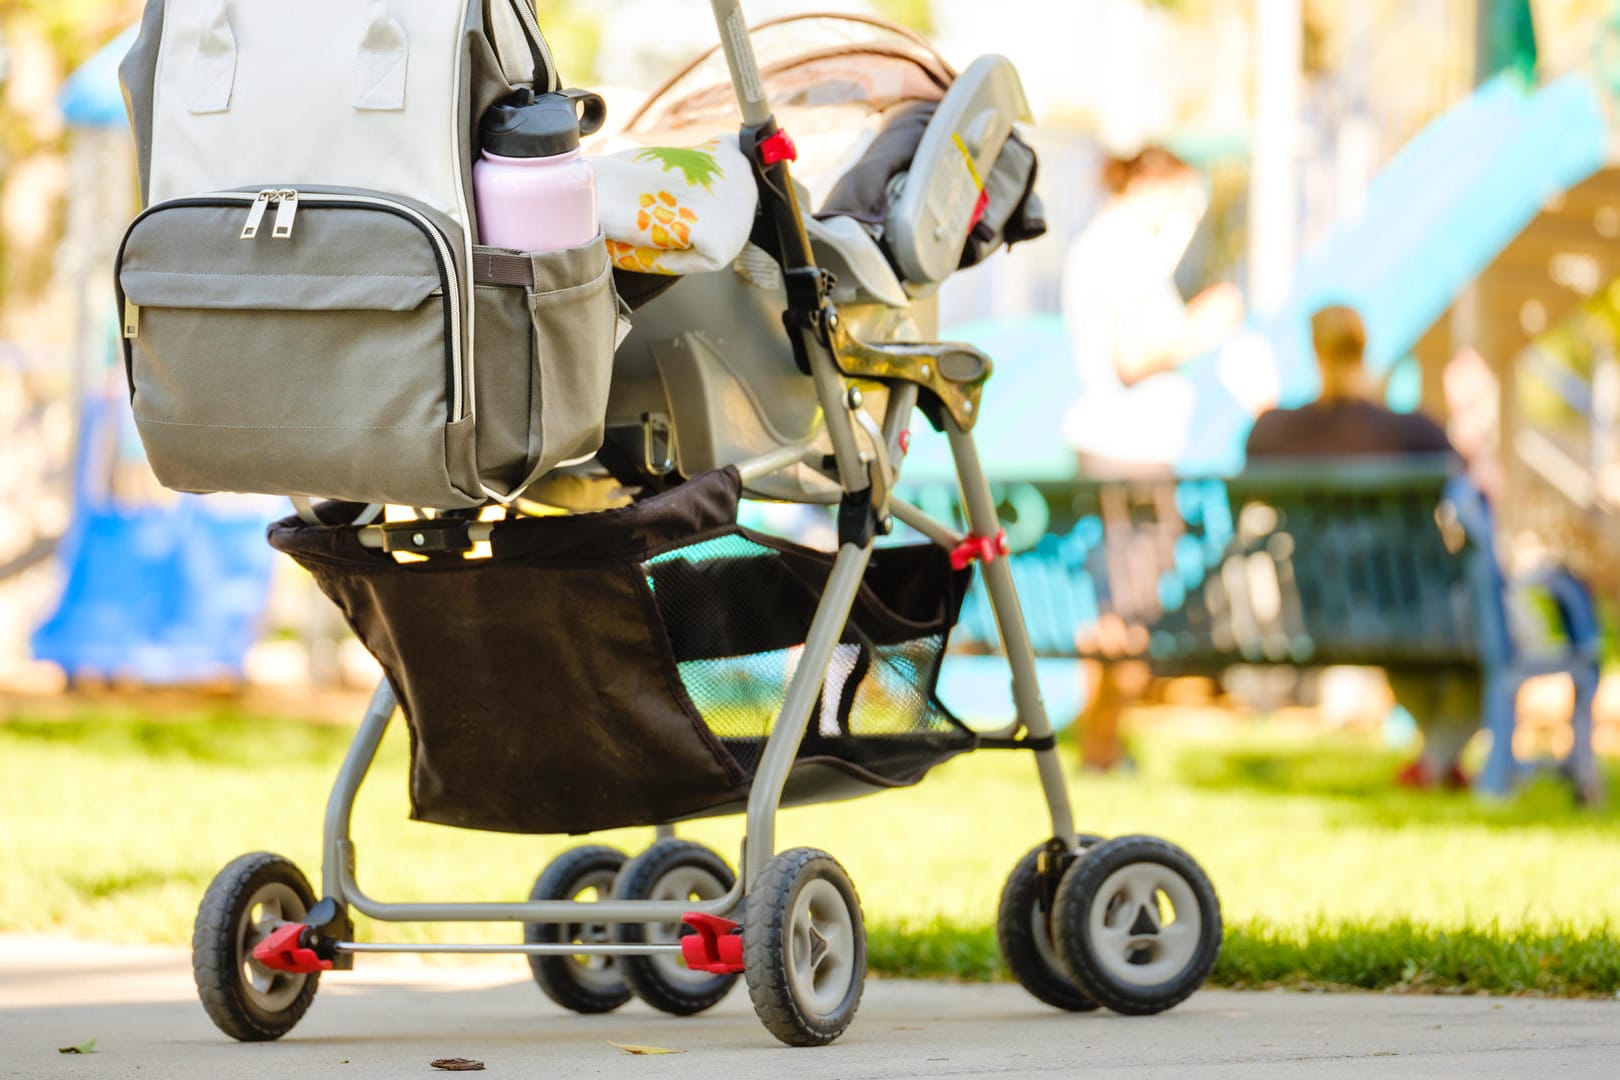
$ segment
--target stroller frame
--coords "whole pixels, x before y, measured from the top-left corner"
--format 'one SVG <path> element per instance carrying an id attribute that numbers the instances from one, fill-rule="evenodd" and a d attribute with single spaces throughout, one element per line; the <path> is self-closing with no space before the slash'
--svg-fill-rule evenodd
<path id="1" fill-rule="evenodd" d="M 953 565 L 979 562 L 1010 674 L 1017 719 L 1001 730 L 977 733 L 979 746 L 1032 752 L 1050 817 L 1050 837 L 1017 864 L 1003 892 L 997 925 L 1002 954 L 1014 976 L 1039 1000 L 1072 1011 L 1158 1012 L 1176 1005 L 1201 985 L 1216 961 L 1221 933 L 1218 899 L 1203 873 L 1187 853 L 1153 837 L 1096 838 L 1078 834 L 995 504 L 971 431 L 991 361 L 968 345 L 864 343 L 842 324 L 832 302 L 830 276 L 816 262 L 789 170 L 793 144 L 773 118 L 738 0 L 710 0 L 744 122 L 739 143 L 754 165 L 762 212 L 753 239 L 781 263 L 787 301 L 784 320 L 799 366 L 812 379 L 833 453 L 829 462 L 819 436 L 732 464 L 744 487 L 788 471 L 814 477 L 802 502 L 838 505 L 838 549 L 748 792 L 740 874 L 705 894 L 680 887 L 680 899 L 536 899 L 520 902 L 386 902 L 367 895 L 358 884 L 351 821 L 354 802 L 399 703 L 387 678 L 381 681 L 341 766 L 325 812 L 320 900 L 294 866 L 275 855 L 245 855 L 222 871 L 203 900 L 192 950 L 199 991 L 214 1023 L 239 1040 L 274 1039 L 292 1028 L 309 1004 L 320 970 L 352 968 L 355 955 L 370 953 L 524 954 L 540 965 L 548 958 L 683 958 L 690 969 L 731 978 L 745 972 L 757 1013 L 773 1035 L 792 1045 L 820 1045 L 837 1038 L 855 1015 L 865 971 L 864 925 L 852 884 L 832 857 L 810 848 L 777 854 L 776 814 L 879 536 L 897 519 L 952 554 Z M 544 926 L 625 926 L 612 940 L 544 940 L 507 944 L 399 944 L 354 941 L 351 909 L 383 922 L 508 922 Z M 968 529 L 965 535 L 892 494 L 918 407 L 945 432 L 953 459 Z M 831 952 L 807 904 L 833 909 L 849 951 L 834 965 L 849 987 L 834 1008 L 792 966 L 811 954 L 814 968 Z M 352 525 L 365 546 L 385 547 L 385 528 L 371 511 Z M 697 931 L 678 941 L 647 941 L 649 924 L 679 924 Z M 887 389 L 881 424 L 862 404 L 861 383 Z M 469 540 L 488 540 L 493 523 L 463 522 Z M 653 1005 L 682 1014 L 708 1007 L 662 1004 L 637 988 Z M 565 1002 L 541 980 L 542 990 L 579 1012 L 606 1011 Z M 807 924 L 810 945 L 789 944 Z M 750 931 L 724 918 L 741 911 Z M 673 837 L 673 826 L 660 824 L 659 840 Z M 254 1007 L 254 989 L 274 1005 Z M 272 912 L 255 916 L 262 895 Z M 1160 919 L 1166 899 L 1176 915 Z"/>
<path id="2" fill-rule="evenodd" d="M 775 853 L 775 819 L 789 773 L 870 558 L 876 530 L 863 537 L 841 536 L 838 554 L 748 795 L 741 876 L 725 896 L 705 902 L 611 901 L 532 901 L 516 903 L 388 903 L 368 897 L 356 882 L 350 824 L 353 804 L 397 705 L 388 681 L 381 681 L 345 758 L 328 803 L 324 826 L 322 895 L 380 921 L 507 921 L 527 923 L 570 923 L 582 919 L 626 923 L 666 923 L 692 912 L 721 916 L 732 913 Z M 844 507 L 865 502 L 874 525 L 891 515 L 948 550 L 972 540 L 994 542 L 1001 524 L 971 433 L 947 414 L 944 427 L 959 478 L 971 537 L 888 494 L 898 471 L 889 469 L 918 400 L 918 387 L 933 384 L 938 345 L 863 347 L 841 328 L 825 292 L 797 291 L 789 285 L 790 313 L 798 354 L 807 362 L 825 415 Z M 819 277 L 786 160 L 760 162 L 759 146 L 777 134 L 738 0 L 710 0 L 744 120 L 742 146 L 753 154 L 764 212 L 776 229 L 784 272 L 815 287 Z M 1021 737 L 1033 754 L 1051 818 L 1052 836 L 1073 839 L 1076 833 L 1062 769 L 1036 676 L 1034 657 L 1009 565 L 993 555 L 980 563 L 1009 666 L 1017 718 L 1006 730 L 986 736 L 1004 741 Z M 575 943 L 491 945 L 398 945 L 346 941 L 334 943 L 338 954 L 389 952 L 518 953 L 532 955 L 678 955 L 679 945 L 590 945 Z M 858 391 L 849 386 L 834 345 L 882 355 L 895 385 L 881 430 L 866 430 Z M 798 464 L 814 451 L 807 445 L 783 448 L 736 465 L 745 483 Z M 975 377 L 971 402 L 988 373 L 988 363 Z M 862 457 L 861 437 L 866 436 L 872 452 Z M 473 538 L 486 536 L 475 524 Z"/>

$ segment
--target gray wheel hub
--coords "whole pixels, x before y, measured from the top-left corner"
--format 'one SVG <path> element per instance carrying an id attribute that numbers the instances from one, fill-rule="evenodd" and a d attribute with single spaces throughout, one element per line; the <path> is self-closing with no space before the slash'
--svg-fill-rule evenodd
<path id="1" fill-rule="evenodd" d="M 615 967 L 613 957 L 600 955 L 580 956 L 568 956 L 565 961 L 571 975 L 580 985 L 597 992 L 610 993 L 622 987 L 622 979 Z M 610 897 L 616 874 L 611 870 L 600 870 L 582 876 L 567 899 L 576 900 L 598 900 Z M 569 943 L 598 944 L 611 942 L 610 926 L 605 923 L 567 924 L 560 929 Z"/>
<path id="2" fill-rule="evenodd" d="M 708 870 L 691 866 L 677 866 L 659 878 L 647 898 L 651 900 L 688 902 L 716 899 L 726 894 L 727 886 Z M 716 977 L 712 973 L 689 969 L 682 959 L 672 956 L 658 956 L 653 960 L 666 982 L 678 987 L 699 988 L 709 985 Z M 649 924 L 646 928 L 646 941 L 653 943 L 673 944 L 679 942 L 686 928 L 682 922 Z"/>
<path id="3" fill-rule="evenodd" d="M 1108 876 L 1093 897 L 1087 917 L 1089 938 L 1097 960 L 1110 976 L 1123 983 L 1140 987 L 1156 986 L 1172 980 L 1194 961 L 1198 952 L 1203 920 L 1196 897 L 1189 883 L 1176 871 L 1157 863 L 1143 862 L 1125 865 Z M 1041 940 L 1037 929 L 1037 948 Z"/>
<path id="4" fill-rule="evenodd" d="M 853 917 L 842 893 L 832 882 L 819 878 L 808 881 L 795 898 L 786 929 L 786 965 L 794 996 L 810 1011 L 822 1016 L 833 1015 L 845 1000 L 856 978 L 856 943 Z"/>
<path id="5" fill-rule="evenodd" d="M 237 953 L 241 983 L 245 997 L 257 1008 L 267 1013 L 279 1012 L 291 1006 L 303 989 L 309 975 L 275 971 L 265 966 L 253 957 L 253 950 L 272 933 L 283 925 L 302 921 L 306 913 L 305 905 L 291 886 L 277 882 L 263 885 L 252 894 L 237 927 Z"/>

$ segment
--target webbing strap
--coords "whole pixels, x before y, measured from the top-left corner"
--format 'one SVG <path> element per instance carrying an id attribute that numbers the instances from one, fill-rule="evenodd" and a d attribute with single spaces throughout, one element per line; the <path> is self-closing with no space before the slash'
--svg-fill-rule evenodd
<path id="1" fill-rule="evenodd" d="M 1055 734 L 1039 738 L 1026 736 L 1019 738 L 980 737 L 976 746 L 983 749 L 1011 749 L 1037 751 L 1054 750 L 1057 741 Z"/>
<path id="2" fill-rule="evenodd" d="M 528 256 L 512 253 L 474 249 L 472 267 L 475 284 L 512 287 L 532 287 L 534 283 L 533 265 Z"/>

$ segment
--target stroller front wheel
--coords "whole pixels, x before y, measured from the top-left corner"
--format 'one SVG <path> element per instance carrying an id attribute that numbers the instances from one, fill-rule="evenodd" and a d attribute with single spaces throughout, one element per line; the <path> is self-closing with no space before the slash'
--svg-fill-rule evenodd
<path id="1" fill-rule="evenodd" d="M 726 894 L 736 880 L 732 869 L 718 853 L 700 844 L 674 838 L 661 840 L 625 864 L 614 886 L 615 900 L 695 901 L 716 899 Z M 628 988 L 650 1006 L 674 1015 L 691 1015 L 713 1007 L 730 992 L 737 980 L 737 975 L 716 975 L 689 969 L 683 960 L 673 956 L 635 957 L 621 957 L 617 963 Z M 692 929 L 678 922 L 662 924 L 617 924 L 612 928 L 613 941 L 624 943 L 676 943 Z"/>
<path id="2" fill-rule="evenodd" d="M 531 972 L 540 990 L 556 1004 L 580 1014 L 609 1013 L 629 1001 L 632 995 L 614 958 L 606 956 L 529 956 Z M 593 892 L 597 900 L 610 897 L 616 878 L 629 859 L 623 852 L 603 845 L 588 845 L 567 850 L 545 866 L 530 894 L 531 901 L 578 900 Z M 605 924 L 524 924 L 524 941 L 530 944 L 569 942 L 605 943 L 611 939 L 611 927 Z"/>
<path id="3" fill-rule="evenodd" d="M 226 866 L 211 882 L 197 913 L 192 944 L 193 971 L 200 998 L 209 1017 L 222 1032 L 240 1041 L 270 1041 L 282 1036 L 299 1022 L 311 1003 L 318 987 L 319 973 L 295 973 L 271 970 L 253 958 L 253 949 L 282 924 L 301 922 L 315 901 L 305 875 L 290 861 L 280 856 L 263 852 L 241 856 Z"/>
<path id="4" fill-rule="evenodd" d="M 862 998 L 867 962 L 867 943 L 859 898 L 845 870 L 829 855 L 813 848 L 799 848 L 778 854 L 770 861 L 747 895 L 743 929 L 745 975 L 756 1014 L 770 1033 L 790 1046 L 819 1046 L 835 1041 L 850 1025 Z"/>
<path id="5" fill-rule="evenodd" d="M 1068 868 L 1057 887 L 1052 922 L 1054 942 L 1076 984 L 1085 994 L 1115 1012 L 1133 1015 L 1155 1014 L 1176 1006 L 1200 987 L 1213 969 L 1223 940 L 1219 900 L 1206 874 L 1189 854 L 1169 842 L 1149 836 L 1125 836 L 1098 844 Z"/>
<path id="6" fill-rule="evenodd" d="M 1045 1004 L 1072 1012 L 1094 1011 L 1101 1006 L 1081 989 L 1069 973 L 1053 941 L 1053 890 L 1049 879 L 1041 874 L 1041 858 L 1052 844 L 1042 844 L 1026 854 L 1013 869 L 1003 889 L 998 909 L 997 940 L 1004 962 L 1016 980 L 1033 996 Z M 1101 842 L 1101 837 L 1083 836 L 1078 841 L 1083 850 Z"/>

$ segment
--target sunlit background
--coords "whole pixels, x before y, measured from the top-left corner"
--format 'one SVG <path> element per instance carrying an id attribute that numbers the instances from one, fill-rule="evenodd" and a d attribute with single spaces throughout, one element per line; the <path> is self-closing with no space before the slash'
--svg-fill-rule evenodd
<path id="1" fill-rule="evenodd" d="M 814 8 L 888 18 L 928 37 L 959 70 L 986 51 L 1009 56 L 1028 90 L 1049 234 L 950 279 L 940 294 L 941 332 L 980 342 L 997 360 L 981 431 L 998 492 L 1010 505 L 1077 468 L 1067 409 L 1093 390 L 1075 375 L 1087 328 L 1066 320 L 1065 277 L 1081 237 L 1109 204 L 1104 162 L 1163 146 L 1192 167 L 1207 205 L 1173 271 L 1180 297 L 1217 296 L 1230 324 L 1176 365 L 1175 410 L 1138 436 L 1170 474 L 1193 479 L 1238 474 L 1255 414 L 1317 395 L 1305 318 L 1323 303 L 1351 302 L 1367 322 L 1369 368 L 1388 407 L 1438 418 L 1496 508 L 1499 558 L 1507 571 L 1556 562 L 1582 577 L 1604 616 L 1604 656 L 1612 665 L 1620 571 L 1620 4 L 1610 0 L 1000 0 L 818 0 Z M 263 524 L 286 510 L 276 499 L 178 497 L 159 488 L 141 457 L 114 343 L 110 262 L 138 195 L 114 70 L 141 5 L 130 0 L 12 0 L 0 5 L 0 746 L 0 763 L 58 776 L 70 798 L 0 797 L 1 930 L 62 930 L 119 938 L 184 938 L 190 904 L 219 860 L 259 842 L 311 857 L 322 786 L 377 667 L 306 578 L 262 545 Z M 1306 926 L 1406 917 L 1424 924 L 1604 928 L 1614 883 L 1574 871 L 1614 864 L 1613 814 L 1540 791 L 1509 807 L 1388 799 L 1389 777 L 1414 744 L 1414 726 L 1374 671 L 1274 676 L 1259 668 L 1222 680 L 1178 679 L 1136 695 L 1124 714 L 1137 775 L 1081 780 L 1082 807 L 1103 830 L 1157 829 L 1205 846 L 1237 926 Z M 702 0 L 551 0 L 540 16 L 567 83 L 602 90 L 615 120 L 715 40 Z M 950 766 L 943 780 L 975 795 L 898 795 L 895 813 L 954 823 L 977 798 L 1015 802 L 1034 831 L 967 856 L 973 884 L 954 886 L 949 860 L 891 862 L 870 895 L 879 925 L 982 924 L 1004 868 L 1040 829 L 1033 793 L 997 764 Z M 250 778 L 266 724 L 298 732 L 284 821 L 199 820 L 154 785 L 219 795 Z M 88 831 L 45 812 L 110 792 L 194 837 L 184 858 L 148 837 L 106 862 Z M 516 890 L 496 840 L 479 836 L 465 864 L 456 838 L 434 834 L 417 873 L 378 871 L 386 890 L 423 892 L 423 880 L 468 864 L 479 893 Z M 1518 697 L 1526 749 L 1568 750 L 1569 683 L 1534 679 Z M 945 696 L 966 714 L 1005 718 L 1005 679 L 967 662 L 946 672 Z M 1274 857 L 1263 823 L 1281 805 L 1326 838 L 1293 877 Z M 1066 726 L 1089 698 L 1077 664 L 1048 656 L 1042 670 L 1057 719 Z M 1620 682 L 1612 674 L 1597 693 L 1595 747 L 1620 756 Z M 365 812 L 368 829 L 402 816 L 402 746 L 391 746 L 387 802 Z M 860 810 L 796 819 L 795 830 L 859 826 Z M 756 22 L 806 9 L 790 0 L 746 0 Z M 1518 868 L 1478 864 L 1469 851 L 1511 848 Z M 1019 551 L 1041 543 L 1044 509 L 1025 519 Z M 149 752 L 156 771 L 132 780 L 118 764 Z M 911 875 L 946 884 L 925 898 L 903 888 Z M 209 735 L 176 735 L 163 722 L 177 718 Z M 1408 867 L 1386 878 L 1360 872 L 1368 864 Z M 880 868 L 889 856 L 873 848 L 852 857 Z M 920 446 L 918 476 L 939 465 Z M 133 929 L 134 911 L 163 911 Z"/>

